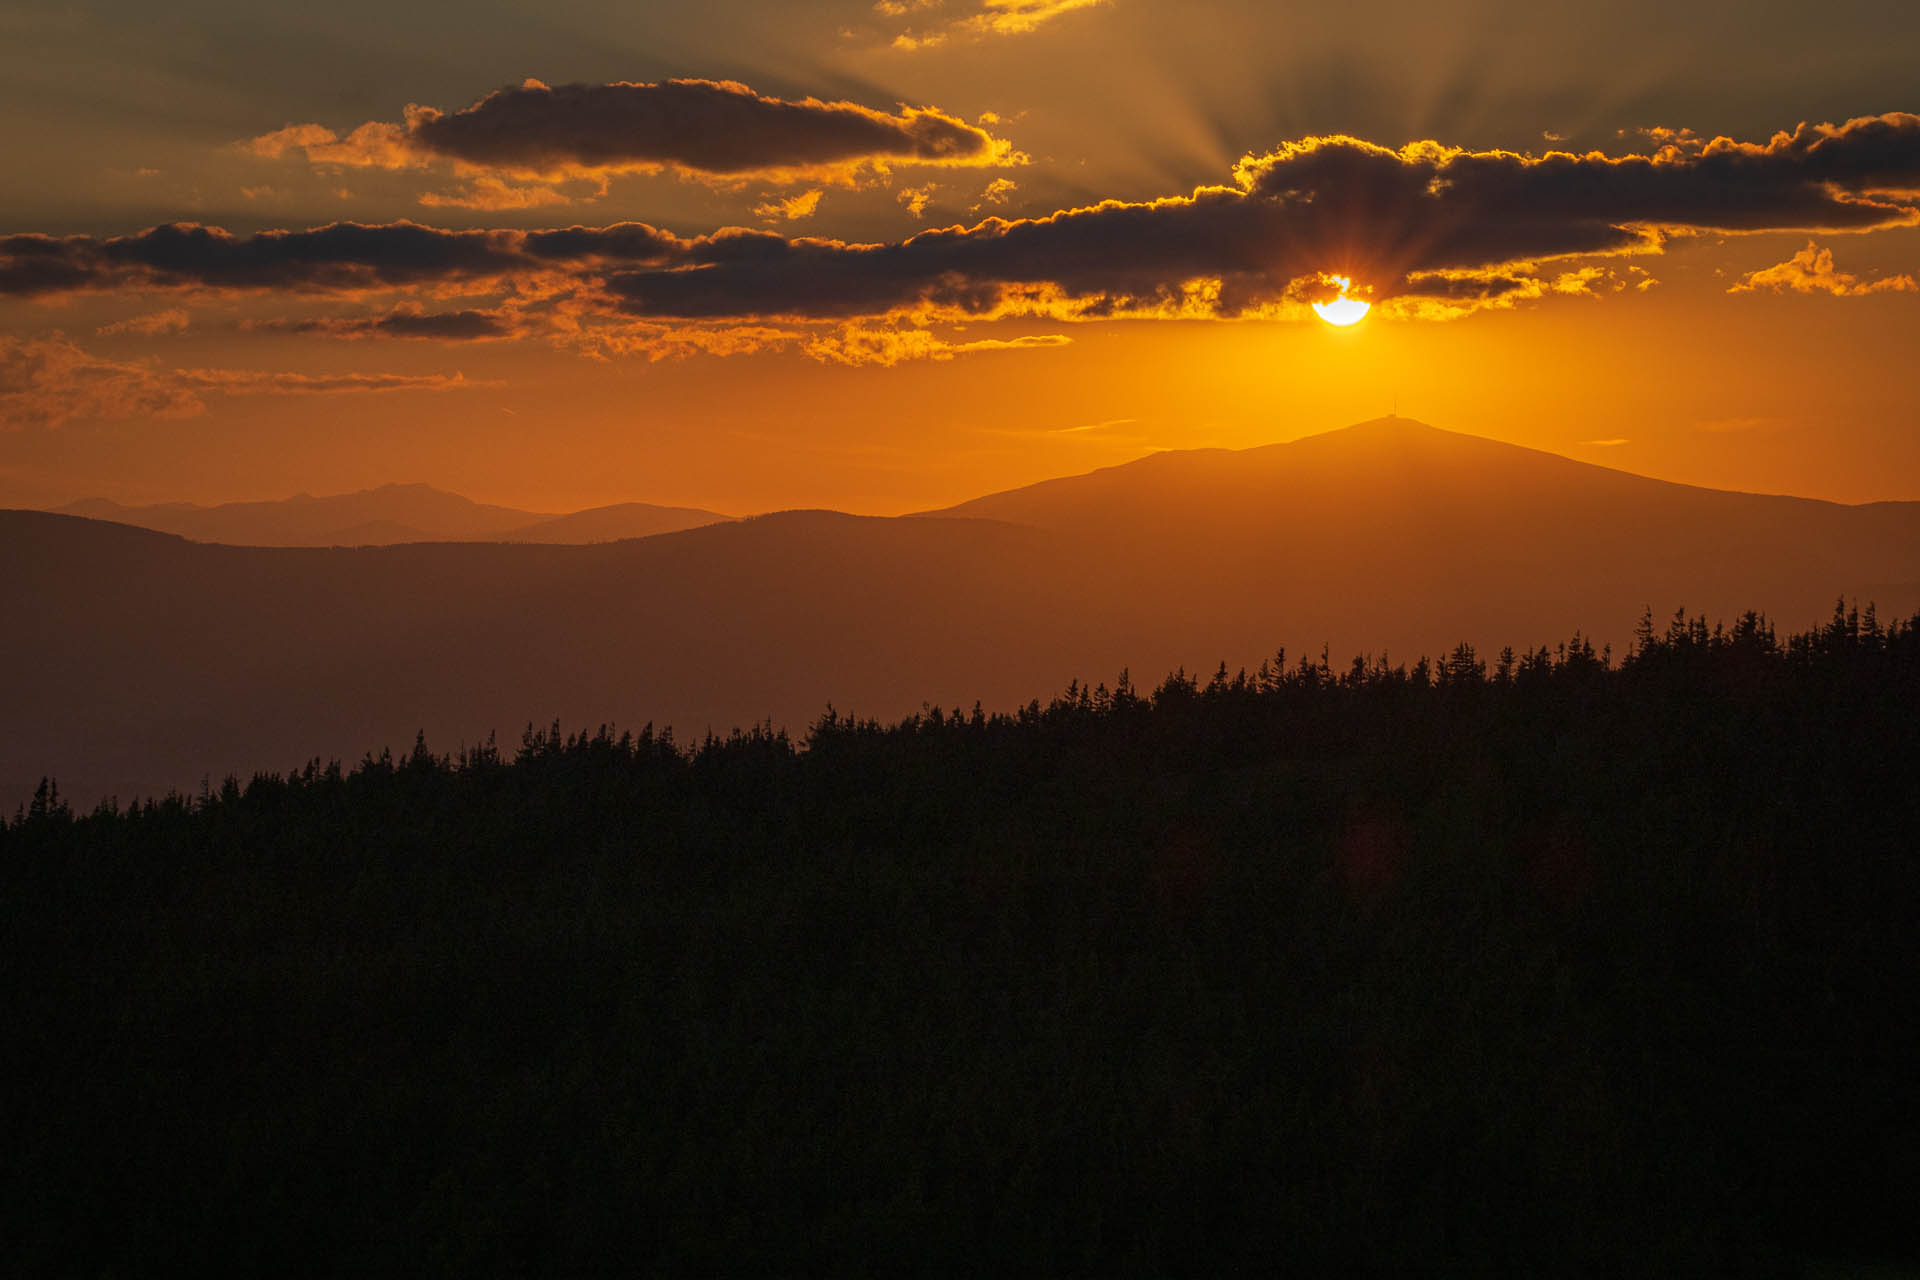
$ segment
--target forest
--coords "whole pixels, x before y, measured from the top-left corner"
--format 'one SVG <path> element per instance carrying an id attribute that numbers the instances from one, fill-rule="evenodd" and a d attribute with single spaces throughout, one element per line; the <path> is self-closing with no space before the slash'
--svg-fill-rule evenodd
<path id="1" fill-rule="evenodd" d="M 889 724 L 828 709 L 799 738 L 766 726 L 684 742 L 665 729 L 529 727 L 517 744 L 437 753 L 429 743 L 75 812 L 51 780 L 0 829 L 0 931 L 7 957 L 0 1043 L 0 1234 L 16 1274 L 797 1272 L 1300 1273 L 1803 1273 L 1819 1265 L 1920 1263 L 1920 1018 L 1920 616 L 1888 623 L 1844 604 L 1818 629 L 1780 636 L 1764 617 L 1647 619 L 1622 655 L 1576 637 L 1555 648 L 1402 660 L 1279 653 L 1255 671 L 1174 672 L 1149 690 L 1124 672 L 1009 711 L 934 706 Z"/>

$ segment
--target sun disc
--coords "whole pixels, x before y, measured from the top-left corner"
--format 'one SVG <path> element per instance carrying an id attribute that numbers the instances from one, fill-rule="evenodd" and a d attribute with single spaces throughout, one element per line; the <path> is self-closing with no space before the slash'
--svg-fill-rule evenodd
<path id="1" fill-rule="evenodd" d="M 1371 304 L 1364 300 L 1343 296 L 1331 300 L 1311 303 L 1314 311 L 1326 322 L 1337 327 L 1346 327 L 1356 324 L 1369 312 Z"/>

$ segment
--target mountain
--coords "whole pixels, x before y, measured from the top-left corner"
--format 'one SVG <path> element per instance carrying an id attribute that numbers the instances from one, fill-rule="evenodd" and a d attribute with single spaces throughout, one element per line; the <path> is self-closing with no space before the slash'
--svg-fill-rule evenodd
<path id="1" fill-rule="evenodd" d="M 1841 593 L 1905 614 L 1920 606 L 1920 502 L 1858 505 L 1714 490 L 1670 483 L 1398 418 L 1385 418 L 1283 444 L 1248 449 L 1165 452 L 1096 472 L 997 493 L 932 514 L 1005 520 L 1056 532 L 1152 591 L 1154 605 L 1233 654 L 1269 635 L 1330 644 L 1333 652 L 1432 650 L 1455 643 L 1531 645 L 1565 639 L 1575 630 L 1618 644 L 1644 609 L 1727 616 L 1753 607 L 1791 626 L 1820 621 Z"/>
<path id="2" fill-rule="evenodd" d="M 663 506 L 631 502 L 588 509 L 534 523 L 499 535 L 498 540 L 558 544 L 590 543 L 651 536 L 714 524 L 734 518 L 702 509 Z"/>
<path id="3" fill-rule="evenodd" d="M 102 499 L 89 499 L 57 509 L 57 513 L 104 519 L 175 534 L 197 541 L 256 546 L 346 546 L 420 540 L 449 540 L 489 538 L 548 519 L 551 515 L 479 503 L 423 484 L 392 484 L 353 493 L 318 497 L 302 494 L 283 500 L 227 503 L 209 507 L 179 502 L 130 508 Z"/>
<path id="4" fill-rule="evenodd" d="M 1004 706 L 1057 686 L 1075 672 L 1057 656 L 1078 651 L 1085 610 L 1057 609 L 1054 582 L 1074 576 L 1043 532 L 982 520 L 884 520 L 821 512 L 786 513 L 642 539 L 586 545 L 419 543 L 387 547 L 287 549 L 209 545 L 123 525 L 40 512 L 0 511 L 0 598 L 9 601 L 10 624 L 0 635 L 0 689 L 0 801 L 11 805 L 50 771 L 75 800 L 197 787 L 203 777 L 293 767 L 312 757 L 356 759 L 369 748 L 409 745 L 420 728 L 438 749 L 482 741 L 493 730 L 510 746 L 529 722 L 671 724 L 685 737 L 770 719 L 803 728 L 832 700 L 844 711 L 882 716 L 917 707 L 930 690 Z"/>
<path id="5" fill-rule="evenodd" d="M 1920 606 L 1920 502 L 1851 506 L 1672 485 L 1395 418 L 1252 451 L 1184 451 L 979 499 L 944 512 L 892 519 L 797 511 L 594 545 L 455 543 L 303 549 L 209 545 L 92 518 L 0 511 L 0 596 L 10 608 L 0 652 L 0 803 L 15 804 L 47 772 L 78 802 L 153 790 L 410 743 L 419 729 L 441 750 L 559 718 L 567 725 L 670 723 L 685 736 L 767 720 L 802 729 L 831 701 L 842 713 L 893 718 L 932 702 L 1005 708 L 1056 692 L 1071 679 L 1111 681 L 1123 665 L 1147 686 L 1175 667 L 1254 666 L 1280 646 L 1341 662 L 1361 650 L 1408 661 L 1468 641 L 1487 651 L 1587 637 L 1623 648 L 1644 609 L 1724 616 L 1759 608 L 1787 630 L 1823 621 L 1840 593 L 1905 614 Z"/>
<path id="6" fill-rule="evenodd" d="M 514 541 L 556 543 L 607 541 L 677 531 L 732 518 L 700 509 L 624 503 L 557 516 L 480 503 L 422 484 L 392 484 L 349 494 L 320 497 L 302 494 L 285 500 L 229 503 L 208 507 L 182 502 L 130 508 L 103 498 L 87 499 L 56 509 L 56 513 L 111 521 L 183 536 L 195 541 L 247 546 L 371 546 L 423 541 Z"/>

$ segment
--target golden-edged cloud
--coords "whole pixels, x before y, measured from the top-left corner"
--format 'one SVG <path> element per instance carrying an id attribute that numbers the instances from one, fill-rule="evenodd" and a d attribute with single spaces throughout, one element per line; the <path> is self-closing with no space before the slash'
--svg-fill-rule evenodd
<path id="1" fill-rule="evenodd" d="M 1839 297 L 1855 297 L 1883 293 L 1920 293 L 1920 284 L 1912 275 L 1893 275 L 1865 282 L 1853 274 L 1837 270 L 1832 250 L 1819 247 L 1810 240 L 1806 247 L 1784 262 L 1748 273 L 1728 290 L 1732 293 L 1751 292 L 1784 292 L 1819 293 Z"/>
<path id="2" fill-rule="evenodd" d="M 1068 345 L 1072 339 L 1062 334 L 1031 334 L 1013 338 L 953 339 L 940 336 L 926 329 L 902 324 L 874 325 L 855 322 L 808 338 L 801 348 L 812 358 L 830 364 L 888 366 L 912 360 L 950 360 L 958 356 L 986 352 L 1044 349 Z"/>
<path id="3" fill-rule="evenodd" d="M 875 244 L 736 227 L 687 237 L 641 223 L 520 230 L 445 230 L 412 223 L 341 224 L 244 236 L 182 223 L 115 238 L 28 236 L 0 237 L 0 293 L 31 296 L 93 291 L 316 295 L 378 302 L 354 336 L 542 337 L 601 354 L 795 346 L 823 359 L 865 359 L 867 350 L 985 351 L 979 343 L 847 338 L 840 326 L 880 324 L 886 333 L 1016 317 L 1068 322 L 1134 317 L 1220 319 L 1298 315 L 1327 278 L 1346 277 L 1388 316 L 1443 317 L 1545 297 L 1645 287 L 1644 270 L 1604 260 L 1621 252 L 1656 253 L 1673 236 L 1784 231 L 1856 232 L 1920 223 L 1920 115 L 1892 114 L 1781 132 L 1766 142 L 1666 142 L 1651 156 L 1473 151 L 1423 141 L 1394 149 L 1347 136 L 1305 138 L 1239 162 L 1230 181 L 1151 201 L 1108 200 L 1039 217 L 993 217 Z M 1750 287 L 1898 288 L 1885 282 L 1862 286 L 1813 252 L 1791 278 L 1758 273 Z M 337 319 L 311 331 L 344 333 Z"/>
<path id="4" fill-rule="evenodd" d="M 709 181 L 844 182 L 897 167 L 987 167 L 1021 162 L 1009 142 L 936 108 L 903 105 L 889 113 L 848 101 L 779 98 L 757 93 L 739 82 L 687 79 L 550 86 L 532 78 L 517 87 L 503 88 L 456 112 L 410 104 L 402 122 L 366 122 L 343 135 L 318 124 L 290 125 L 240 144 L 250 153 L 270 159 L 298 151 L 313 165 L 413 169 L 450 165 L 467 184 L 452 193 L 429 193 L 425 203 L 480 208 L 528 207 L 574 199 L 558 185 L 569 181 L 594 183 L 601 192 L 610 175 L 663 172 Z"/>
<path id="5" fill-rule="evenodd" d="M 751 209 L 754 216 L 769 221 L 796 221 L 812 216 L 817 210 L 823 195 L 822 189 L 814 188 L 786 198 L 769 198 Z"/>
<path id="6" fill-rule="evenodd" d="M 605 285 L 629 314 L 689 318 L 738 315 L 844 317 L 920 309 L 967 317 L 1040 312 L 1065 318 L 1177 314 L 1204 312 L 1224 316 L 1257 314 L 1286 302 L 1293 281 L 1325 272 L 1351 276 L 1379 302 L 1397 297 L 1499 297 L 1520 290 L 1562 288 L 1559 267 L 1542 276 L 1537 265 L 1575 257 L 1656 251 L 1673 234 L 1819 228 L 1856 231 L 1920 222 L 1920 153 L 1920 115 L 1891 115 L 1799 130 L 1756 145 L 1718 139 L 1691 153 L 1668 149 L 1656 156 L 1472 151 L 1422 141 L 1395 150 L 1351 137 L 1308 138 L 1241 161 L 1231 183 L 1146 202 L 1109 201 L 1036 218 L 1002 219 L 928 231 L 899 242 L 868 245 L 750 233 L 700 238 L 673 262 L 610 271 Z"/>
<path id="7" fill-rule="evenodd" d="M 1027 34 L 1066 14 L 1104 4 L 1107 0 L 981 0 L 980 6 L 973 11 L 930 28 L 911 29 L 898 33 L 891 42 L 892 48 L 908 52 L 942 46 L 952 39 Z M 941 9 L 940 0 L 878 0 L 873 10 L 882 17 L 897 18 L 914 12 Z"/>

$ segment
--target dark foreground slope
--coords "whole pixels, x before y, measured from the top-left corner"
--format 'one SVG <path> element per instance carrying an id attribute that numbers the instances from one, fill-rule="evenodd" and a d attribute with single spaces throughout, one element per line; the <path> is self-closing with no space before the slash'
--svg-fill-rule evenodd
<path id="1" fill-rule="evenodd" d="M 1292 670 L 1285 679 L 1073 695 L 1015 717 L 821 725 L 803 753 L 768 735 L 711 744 L 690 757 L 656 741 L 539 738 L 454 768 L 425 754 L 77 820 L 50 804 L 0 833 L 0 930 L 9 950 L 0 1042 L 0 1230 L 14 1274 L 675 1274 L 806 1273 L 1801 1274 L 1808 1259 L 1916 1263 L 1920 943 L 1916 944 L 1920 639 L 1841 621 L 1783 650 L 1753 626 L 1722 637 L 1683 627 L 1611 671 L 1581 647 L 1501 673 L 1459 656 L 1436 672 Z"/>

